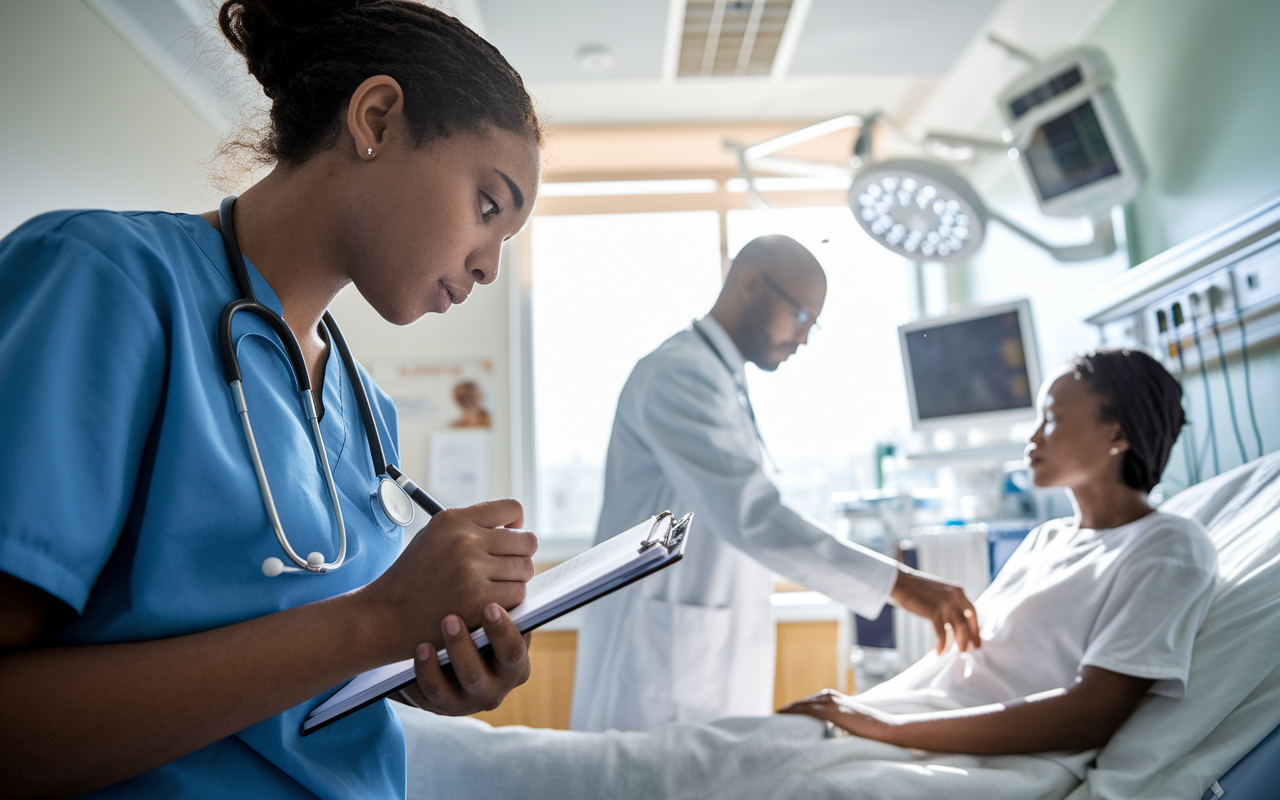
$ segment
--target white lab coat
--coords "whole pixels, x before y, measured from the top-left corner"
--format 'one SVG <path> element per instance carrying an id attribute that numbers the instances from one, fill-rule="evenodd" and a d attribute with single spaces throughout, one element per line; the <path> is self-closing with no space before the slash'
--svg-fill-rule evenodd
<path id="1" fill-rule="evenodd" d="M 608 450 L 604 498 L 597 536 L 599 542 L 663 510 L 696 513 L 684 560 L 587 608 L 579 637 L 572 720 L 574 730 L 644 730 L 663 723 L 772 713 L 776 638 L 771 615 L 772 571 L 833 597 L 866 617 L 877 617 L 897 577 L 896 563 L 878 554 L 839 541 L 822 528 L 781 504 L 778 492 L 762 471 L 762 452 L 746 406 L 744 360 L 723 328 L 709 315 L 695 323 L 715 345 L 734 375 L 692 328 L 676 334 L 637 364 L 621 393 Z"/>

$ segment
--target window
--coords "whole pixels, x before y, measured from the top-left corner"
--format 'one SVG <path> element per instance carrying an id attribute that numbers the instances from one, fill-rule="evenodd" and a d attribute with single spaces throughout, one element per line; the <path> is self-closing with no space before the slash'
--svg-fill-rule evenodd
<path id="1" fill-rule="evenodd" d="M 786 234 L 803 244 L 820 260 L 829 281 L 826 301 L 810 343 L 770 375 L 748 364 L 748 387 L 764 441 L 782 471 L 772 477 L 788 506 L 831 525 L 829 497 L 833 492 L 875 487 L 873 451 L 876 442 L 894 441 L 909 429 L 906 393 L 896 327 L 908 321 L 910 306 L 910 263 L 880 246 L 860 230 L 847 206 L 780 210 L 729 210 L 726 229 L 731 257 L 752 239 L 765 234 Z"/>
<path id="2" fill-rule="evenodd" d="M 618 396 L 635 363 L 672 335 L 709 311 L 721 285 L 720 224 L 716 211 L 538 216 L 532 223 L 530 311 L 536 482 L 536 528 L 541 537 L 594 537 L 603 491 L 605 458 Z"/>

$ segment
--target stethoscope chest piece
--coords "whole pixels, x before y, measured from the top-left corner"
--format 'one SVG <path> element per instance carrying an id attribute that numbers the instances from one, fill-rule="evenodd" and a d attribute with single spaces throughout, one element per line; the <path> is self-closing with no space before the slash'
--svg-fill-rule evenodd
<path id="1" fill-rule="evenodd" d="M 402 528 L 406 527 L 411 523 L 415 513 L 411 499 L 402 487 L 386 475 L 380 477 L 376 491 L 372 494 L 377 500 L 383 512 L 392 523 Z"/>

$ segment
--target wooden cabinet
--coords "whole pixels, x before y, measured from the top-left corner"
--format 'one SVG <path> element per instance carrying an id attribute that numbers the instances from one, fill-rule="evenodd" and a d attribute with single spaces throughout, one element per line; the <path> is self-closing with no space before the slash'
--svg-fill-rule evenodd
<path id="1" fill-rule="evenodd" d="M 532 637 L 530 652 L 532 675 L 527 683 L 513 691 L 499 708 L 475 716 L 493 725 L 526 725 L 532 727 L 567 729 L 569 725 L 576 654 L 577 632 L 573 630 L 536 631 Z M 775 688 L 775 708 L 826 688 L 840 687 L 839 672 L 846 660 L 840 657 L 838 623 L 832 620 L 779 622 L 777 626 L 778 643 Z"/>
<path id="2" fill-rule="evenodd" d="M 833 620 L 791 621 L 777 623 L 777 648 L 774 703 L 775 709 L 827 688 L 841 688 L 839 672 L 842 666 L 847 664 L 847 656 L 842 659 L 838 653 L 839 623 Z M 846 666 L 846 680 L 852 681 Z"/>
<path id="3" fill-rule="evenodd" d="M 474 715 L 495 726 L 516 725 L 545 728 L 569 729 L 576 655 L 577 634 L 575 630 L 534 631 L 530 646 L 531 675 L 529 680 L 510 694 L 498 709 Z"/>

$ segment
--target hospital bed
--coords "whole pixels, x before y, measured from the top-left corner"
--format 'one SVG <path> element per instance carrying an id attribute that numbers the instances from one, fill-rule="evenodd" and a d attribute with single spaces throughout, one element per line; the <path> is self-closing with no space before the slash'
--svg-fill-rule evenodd
<path id="1" fill-rule="evenodd" d="M 583 797 L 681 796 L 678 786 L 688 785 L 690 797 L 920 797 L 944 795 L 953 800 L 969 797 L 1170 800 L 1272 800 L 1280 796 L 1280 453 L 1274 453 L 1184 491 L 1161 507 L 1203 522 L 1219 552 L 1219 586 L 1196 642 L 1185 698 L 1177 700 L 1151 695 L 1145 699 L 1079 779 L 1049 760 L 1031 756 L 976 757 L 910 753 L 868 742 L 869 760 L 817 783 L 816 753 L 838 745 L 822 739 L 810 718 L 774 717 L 764 723 L 739 720 L 701 726 L 666 726 L 649 733 L 584 734 L 516 728 L 495 729 L 473 719 L 442 719 L 412 710 L 402 711 L 409 757 L 409 798 L 478 796 Z M 727 755 L 763 776 L 733 790 L 709 776 L 735 774 L 722 763 Z"/>

